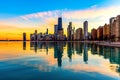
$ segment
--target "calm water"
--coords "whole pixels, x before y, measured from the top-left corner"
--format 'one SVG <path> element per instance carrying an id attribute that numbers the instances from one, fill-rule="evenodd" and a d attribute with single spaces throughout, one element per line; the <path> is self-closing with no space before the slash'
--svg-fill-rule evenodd
<path id="1" fill-rule="evenodd" d="M 99 46 L 91 44 L 85 44 L 78 42 L 32 42 L 33 43 L 27 42 L 26 43 L 20 42 L 0 42 L 0 80 L 120 80 L 120 50 L 119 48 L 115 48 Z"/>

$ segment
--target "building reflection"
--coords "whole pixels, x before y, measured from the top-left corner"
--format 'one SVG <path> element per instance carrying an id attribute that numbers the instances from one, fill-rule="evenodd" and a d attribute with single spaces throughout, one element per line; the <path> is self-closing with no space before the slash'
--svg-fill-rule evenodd
<path id="1" fill-rule="evenodd" d="M 89 44 L 84 43 L 84 50 L 83 59 L 86 64 L 89 62 L 87 62 L 88 60 L 88 46 L 87 45 Z"/>
<path id="2" fill-rule="evenodd" d="M 36 42 L 30 42 L 30 50 L 34 50 L 37 54 L 37 51 L 38 43 Z"/>
<path id="3" fill-rule="evenodd" d="M 23 41 L 23 50 L 26 50 L 26 41 Z"/>
<path id="4" fill-rule="evenodd" d="M 77 42 L 75 42 L 75 46 L 76 54 L 81 55 L 82 55 L 82 45 L 84 44 Z"/>
<path id="5" fill-rule="evenodd" d="M 73 43 L 72 42 L 68 42 L 67 45 L 67 53 L 70 63 L 72 60 L 72 55 L 74 51 Z"/>
<path id="6" fill-rule="evenodd" d="M 116 68 L 115 68 L 116 70 L 115 71 L 120 73 L 120 48 L 109 47 L 101 46 L 93 45 L 92 43 L 91 48 L 91 54 L 96 55 L 103 56 L 104 59 L 108 59 L 111 64 L 117 64 L 117 66 L 115 66 Z M 111 67 L 115 67 L 114 66 L 110 66 Z M 112 68 L 112 69 L 113 69 L 114 68 Z"/>
<path id="7" fill-rule="evenodd" d="M 63 47 L 64 47 L 64 44 L 62 42 L 57 42 L 55 43 L 55 47 L 54 50 L 55 50 L 54 55 L 57 55 L 54 58 L 57 58 L 57 62 L 58 62 L 58 67 L 61 67 L 62 66 Z M 56 49 L 56 50 L 55 49 Z"/>
<path id="8" fill-rule="evenodd" d="M 64 50 L 65 47 L 67 47 L 67 56 L 69 60 L 69 62 L 73 61 L 72 57 L 75 53 L 76 54 L 80 56 L 83 56 L 83 60 L 85 63 L 86 65 L 88 62 L 88 51 L 89 49 L 92 55 L 96 55 L 103 56 L 104 59 L 108 59 L 111 64 L 117 64 L 116 68 L 115 68 L 116 70 L 115 71 L 120 73 L 120 48 L 107 47 L 95 45 L 96 44 L 89 44 L 77 42 L 30 42 L 30 50 L 34 50 L 36 54 L 39 50 L 39 52 L 42 52 L 43 48 L 48 56 L 49 53 L 49 49 L 51 49 L 51 47 L 54 51 L 54 59 L 57 59 L 58 67 L 61 67 L 62 65 L 62 58 L 65 53 Z M 23 42 L 23 50 L 26 50 L 26 42 Z"/>

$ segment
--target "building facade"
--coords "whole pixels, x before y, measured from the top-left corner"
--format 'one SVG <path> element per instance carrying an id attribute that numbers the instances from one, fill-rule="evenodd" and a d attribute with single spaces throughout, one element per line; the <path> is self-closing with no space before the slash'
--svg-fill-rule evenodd
<path id="1" fill-rule="evenodd" d="M 107 24 L 106 23 L 103 27 L 103 40 L 109 40 L 110 34 L 110 26 Z"/>
<path id="2" fill-rule="evenodd" d="M 23 41 L 26 41 L 26 33 L 23 33 Z"/>
<path id="3" fill-rule="evenodd" d="M 110 18 L 110 31 L 111 29 L 110 36 L 111 34 L 110 39 L 113 41 L 117 41 L 115 42 L 120 41 L 120 15 L 116 16 L 118 17 L 114 17 Z"/>
<path id="4" fill-rule="evenodd" d="M 83 23 L 84 29 L 84 40 L 87 40 L 88 38 L 88 21 L 86 21 Z"/>
<path id="5" fill-rule="evenodd" d="M 91 31 L 91 39 L 93 40 L 97 40 L 97 29 L 94 29 L 94 27 Z"/>
<path id="6" fill-rule="evenodd" d="M 72 27 L 72 22 L 69 22 L 69 24 L 67 30 L 67 40 L 71 41 L 72 39 L 72 30 L 73 32 Z"/>
<path id="7" fill-rule="evenodd" d="M 59 17 L 58 20 L 58 30 L 63 30 L 62 25 L 62 17 Z"/>
<path id="8" fill-rule="evenodd" d="M 82 28 L 78 28 L 76 31 L 76 40 L 78 41 L 82 41 L 83 39 L 83 33 Z"/>
<path id="9" fill-rule="evenodd" d="M 99 26 L 101 27 L 98 27 L 97 32 L 97 40 L 103 40 L 103 26 Z"/>

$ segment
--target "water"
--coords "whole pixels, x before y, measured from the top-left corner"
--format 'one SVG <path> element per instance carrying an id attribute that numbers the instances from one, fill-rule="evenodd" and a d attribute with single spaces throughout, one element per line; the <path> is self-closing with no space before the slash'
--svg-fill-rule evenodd
<path id="1" fill-rule="evenodd" d="M 27 42 L 0 42 L 0 80 L 120 80 L 120 49 L 118 48 L 107 47 L 99 46 L 92 44 L 88 44 L 77 42 L 31 42 L 33 43 Z"/>

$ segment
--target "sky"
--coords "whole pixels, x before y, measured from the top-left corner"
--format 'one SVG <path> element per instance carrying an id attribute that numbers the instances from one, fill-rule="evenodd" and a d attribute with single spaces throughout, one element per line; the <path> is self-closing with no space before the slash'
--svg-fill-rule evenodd
<path id="1" fill-rule="evenodd" d="M 54 25 L 57 24 L 57 18 L 62 16 L 63 22 L 64 33 L 66 34 L 66 29 L 70 21 L 73 23 L 73 27 L 76 29 L 80 27 L 83 28 L 83 22 L 87 20 L 89 25 L 89 33 L 93 27 L 97 29 L 99 26 L 103 26 L 105 23 L 109 24 L 109 20 L 111 17 L 115 17 L 118 15 L 120 15 L 120 0 L 1 0 L 0 5 L 0 40 L 4 40 L 9 39 L 9 40 L 13 39 L 17 40 L 18 39 L 22 40 L 22 33 L 25 32 L 27 33 L 27 39 L 29 39 L 30 32 L 31 33 L 33 33 L 36 28 L 38 31 L 39 32 L 45 32 L 47 28 L 49 29 L 49 33 L 53 33 L 54 31 Z"/>

